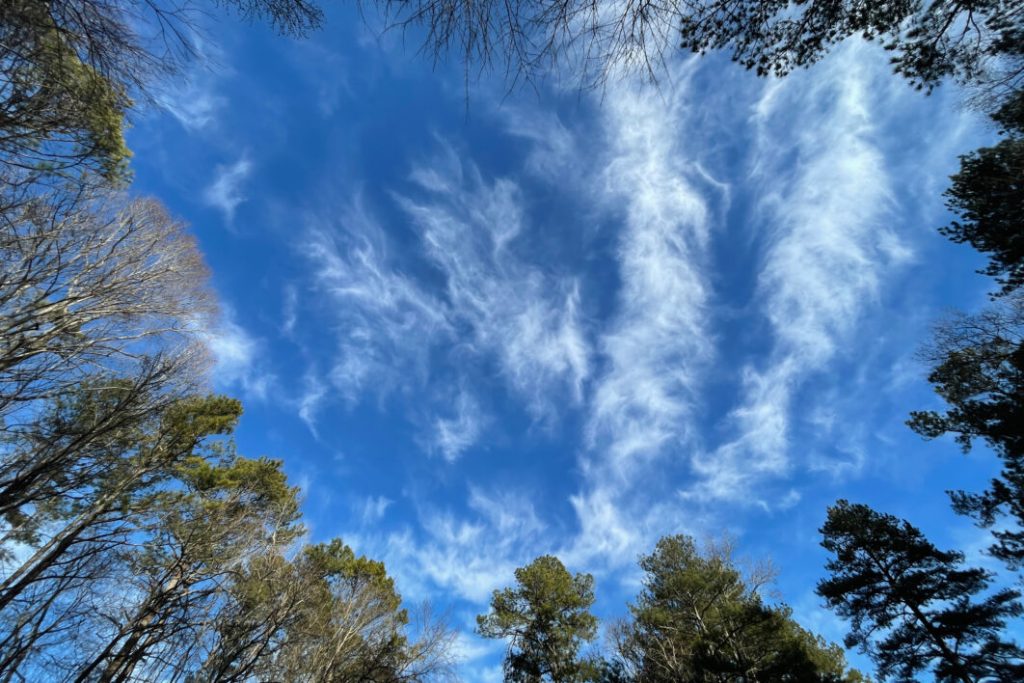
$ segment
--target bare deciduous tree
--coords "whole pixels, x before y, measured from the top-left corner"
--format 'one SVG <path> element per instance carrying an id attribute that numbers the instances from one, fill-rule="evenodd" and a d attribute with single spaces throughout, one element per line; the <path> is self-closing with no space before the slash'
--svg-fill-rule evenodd
<path id="1" fill-rule="evenodd" d="M 193 237 L 154 199 L 128 199 L 121 194 L 84 182 L 10 202 L 12 209 L 0 213 L 0 415 L 4 416 L 28 402 L 60 395 L 87 376 L 102 371 L 124 371 L 157 354 L 182 354 L 217 308 L 208 287 L 208 273 Z M 180 362 L 178 370 L 183 373 L 188 365 Z"/>

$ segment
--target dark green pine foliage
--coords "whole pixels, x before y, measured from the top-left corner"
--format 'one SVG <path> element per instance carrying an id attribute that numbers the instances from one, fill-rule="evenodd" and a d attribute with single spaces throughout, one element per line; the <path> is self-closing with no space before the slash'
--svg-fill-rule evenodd
<path id="1" fill-rule="evenodd" d="M 989 550 L 1013 569 L 1024 568 L 1024 298 L 1014 295 L 997 307 L 976 316 L 967 316 L 953 321 L 939 330 L 939 361 L 928 378 L 948 406 L 946 412 L 914 411 L 908 423 L 913 430 L 929 439 L 952 433 L 966 452 L 976 439 L 983 441 L 1002 461 L 1002 470 L 985 491 L 978 493 L 960 491 L 950 492 L 956 511 L 973 517 L 982 526 L 992 526 L 999 520 L 1000 528 L 992 532 L 996 540 Z"/>
<path id="2" fill-rule="evenodd" d="M 989 550 L 1015 570 L 1024 567 L 1024 294 L 1020 288 L 1024 283 L 1024 92 L 1017 91 L 993 116 L 1005 135 L 999 143 L 961 157 L 961 168 L 947 194 L 949 206 L 959 217 L 941 231 L 954 242 L 967 243 L 990 258 L 982 272 L 995 278 L 1001 287 L 996 306 L 980 315 L 961 318 L 939 329 L 937 362 L 928 379 L 950 407 L 943 413 L 927 411 L 912 412 L 909 426 L 927 439 L 953 433 L 966 452 L 977 438 L 987 444 L 1004 463 L 1000 474 L 983 493 L 951 492 L 955 510 L 975 518 L 983 527 L 1003 522 L 994 533 L 996 542 Z"/>
<path id="3" fill-rule="evenodd" d="M 982 148 L 961 157 L 961 171 L 952 177 L 953 185 L 946 191 L 947 205 L 959 218 L 940 231 L 956 243 L 968 243 L 978 251 L 989 256 L 989 264 L 980 272 L 994 277 L 1001 286 L 1000 295 L 1007 295 L 1024 284 L 1024 91 L 1018 91 L 992 117 L 1001 128 L 1004 137 L 995 146 Z"/>
<path id="4" fill-rule="evenodd" d="M 1018 592 L 1006 589 L 987 594 L 992 576 L 984 570 L 963 567 L 963 553 L 939 550 L 908 522 L 841 499 L 828 512 L 828 519 L 821 530 L 823 547 L 833 555 L 826 567 L 832 576 L 818 584 L 817 592 L 837 614 L 850 620 L 851 630 L 845 640 L 847 647 L 857 647 L 873 657 L 881 680 L 916 681 L 929 669 L 939 682 L 1024 681 L 1024 661 L 1018 645 L 1000 636 L 1007 619 L 1022 614 Z"/>
<path id="5" fill-rule="evenodd" d="M 594 602 L 593 577 L 588 574 L 570 574 L 558 558 L 549 555 L 539 557 L 530 564 L 515 571 L 516 586 L 495 591 L 492 596 L 490 613 L 477 616 L 478 632 L 485 637 L 509 639 L 509 646 L 504 665 L 506 680 L 518 683 L 538 683 L 543 680 L 558 683 L 572 683 L 594 679 L 598 676 L 595 663 L 580 657 L 579 651 L 583 643 L 595 638 L 598 621 L 588 610 Z"/>
<path id="6" fill-rule="evenodd" d="M 661 538 L 652 553 L 640 558 L 640 567 L 645 571 L 644 588 L 631 609 L 633 620 L 622 629 L 618 641 L 620 655 L 634 673 L 636 683 L 744 683 L 748 681 L 863 681 L 858 671 L 847 671 L 842 649 L 801 628 L 792 618 L 788 607 L 765 603 L 758 591 L 769 576 L 763 573 L 746 581 L 732 561 L 726 548 L 712 548 L 701 554 L 691 537 L 677 535 Z M 609 666 L 605 678 L 610 681 L 621 680 L 619 671 Z"/>

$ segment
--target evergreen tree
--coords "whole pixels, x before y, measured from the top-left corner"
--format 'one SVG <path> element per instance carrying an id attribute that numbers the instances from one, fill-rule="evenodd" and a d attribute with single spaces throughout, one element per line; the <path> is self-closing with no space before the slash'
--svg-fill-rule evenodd
<path id="1" fill-rule="evenodd" d="M 862 505 L 841 500 L 828 510 L 828 519 L 821 530 L 823 547 L 833 555 L 826 566 L 831 575 L 817 585 L 817 592 L 836 613 L 850 620 L 851 630 L 845 640 L 847 647 L 856 647 L 872 656 L 880 678 L 914 682 L 924 671 L 932 670 L 937 681 L 967 683 L 978 681 L 1016 681 L 1024 679 L 1024 652 L 1001 635 L 1007 619 L 1022 614 L 1018 592 L 1006 589 L 986 594 L 993 576 L 981 569 L 963 567 L 963 553 L 939 550 L 909 523 Z"/>
<path id="2" fill-rule="evenodd" d="M 947 411 L 915 411 L 908 423 L 913 430 L 929 439 L 952 433 L 966 452 L 977 439 L 986 443 L 1003 463 L 1002 471 L 982 493 L 951 491 L 954 508 L 986 527 L 1005 522 L 994 534 L 996 541 L 989 551 L 1017 570 L 1024 566 L 1024 293 L 1020 288 L 1024 283 L 1024 91 L 1020 91 L 994 115 L 1006 135 L 998 144 L 961 157 L 961 168 L 947 194 L 949 205 L 959 218 L 941 231 L 955 242 L 968 243 L 991 260 L 981 272 L 994 277 L 1001 287 L 993 306 L 977 315 L 956 317 L 939 327 L 929 358 L 934 364 L 928 379 L 948 405 Z"/>
<path id="3" fill-rule="evenodd" d="M 478 632 L 485 637 L 509 639 L 509 645 L 504 664 L 506 680 L 518 683 L 538 683 L 545 680 L 554 683 L 573 683 L 592 679 L 596 674 L 595 666 L 579 656 L 581 644 L 596 636 L 597 620 L 588 610 L 594 602 L 593 579 L 589 574 L 570 574 L 558 558 L 549 555 L 539 557 L 528 565 L 515 570 L 516 586 L 493 592 L 490 613 L 477 616 Z"/>
<path id="4" fill-rule="evenodd" d="M 1024 285 L 1024 90 L 1019 90 L 992 115 L 1004 137 L 994 146 L 981 148 L 960 158 L 960 171 L 952 177 L 953 184 L 946 193 L 948 207 L 960 218 L 940 231 L 956 243 L 968 243 L 978 251 L 989 256 L 989 265 L 980 272 L 994 277 L 1001 286 L 1001 294 L 1005 295 Z"/>
<path id="5" fill-rule="evenodd" d="M 651 554 L 641 557 L 640 564 L 645 573 L 643 590 L 631 609 L 632 621 L 619 627 L 617 637 L 620 655 L 639 683 L 740 682 L 760 680 L 839 681 L 862 681 L 859 672 L 847 671 L 842 650 L 801 628 L 792 618 L 790 608 L 766 604 L 759 591 L 770 577 L 763 569 L 746 580 L 733 563 L 727 546 L 711 547 L 702 554 L 691 537 L 678 535 L 661 538 Z"/>

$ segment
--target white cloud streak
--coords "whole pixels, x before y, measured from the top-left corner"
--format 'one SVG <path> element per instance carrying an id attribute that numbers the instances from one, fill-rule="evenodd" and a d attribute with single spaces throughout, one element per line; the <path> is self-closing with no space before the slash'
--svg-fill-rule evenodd
<path id="1" fill-rule="evenodd" d="M 327 393 L 327 387 L 311 372 L 306 376 L 304 389 L 298 400 L 297 413 L 299 417 L 306 425 L 315 438 L 319 438 L 316 421 L 317 412 Z"/>
<path id="2" fill-rule="evenodd" d="M 403 272 L 390 253 L 388 237 L 358 198 L 342 213 L 341 220 L 322 222 L 311 230 L 302 248 L 315 267 L 316 289 L 330 297 L 337 320 L 338 351 L 330 373 L 332 384 L 352 406 L 370 393 L 385 394 L 396 389 L 410 390 L 425 382 L 433 354 L 445 353 L 449 359 L 477 363 L 496 361 L 503 379 L 522 400 L 535 419 L 548 420 L 563 395 L 580 402 L 590 369 L 590 350 L 581 318 L 579 286 L 575 280 L 550 274 L 524 261 L 511 246 L 526 226 L 517 185 L 504 179 L 486 183 L 474 167 L 464 167 L 449 148 L 432 166 L 417 167 L 411 175 L 419 197 L 397 196 L 396 201 L 409 217 L 421 243 L 423 264 L 443 276 L 440 288 Z M 478 438 L 486 419 L 473 400 L 464 394 L 453 417 L 449 414 L 432 419 L 433 443 L 452 461 Z"/>
<path id="3" fill-rule="evenodd" d="M 246 395 L 262 400 L 266 398 L 268 391 L 274 380 L 273 376 L 264 366 L 263 344 L 236 322 L 232 309 L 226 309 L 221 318 L 205 334 L 207 344 L 213 355 L 215 362 L 213 373 L 215 382 L 222 385 L 241 389 Z"/>
<path id="4" fill-rule="evenodd" d="M 686 494 L 706 499 L 751 500 L 753 484 L 768 476 L 780 476 L 790 468 L 789 440 L 794 391 L 808 375 L 825 369 L 849 340 L 861 314 L 877 296 L 879 286 L 891 264 L 907 260 L 908 252 L 888 228 L 894 203 L 883 154 L 874 138 L 875 122 L 869 94 L 874 63 L 857 58 L 858 50 L 848 49 L 818 68 L 812 79 L 795 77 L 768 85 L 754 113 L 758 145 L 753 159 L 754 177 L 763 187 L 760 208 L 767 247 L 758 277 L 756 296 L 775 339 L 765 367 L 748 366 L 743 373 L 743 399 L 727 418 L 738 436 L 712 451 L 694 458 L 694 467 L 701 479 Z"/>
<path id="5" fill-rule="evenodd" d="M 204 201 L 222 212 L 228 226 L 232 226 L 237 207 L 247 199 L 241 188 L 252 171 L 252 164 L 247 155 L 243 155 L 233 164 L 217 166 L 214 179 L 203 193 Z"/>
<path id="6" fill-rule="evenodd" d="M 227 103 L 227 99 L 216 94 L 213 85 L 205 80 L 191 78 L 183 83 L 170 85 L 162 91 L 159 97 L 159 104 L 190 132 L 200 131 L 214 124 L 217 116 Z"/>
<path id="7" fill-rule="evenodd" d="M 168 78 L 156 90 L 157 104 L 172 115 L 189 133 L 195 133 L 210 127 L 215 127 L 217 117 L 229 104 L 228 99 L 219 93 L 222 79 L 233 75 L 233 69 L 226 63 L 226 56 L 217 44 L 203 40 L 199 33 L 192 31 L 186 38 L 190 44 L 189 48 L 196 53 L 196 59 L 192 61 L 193 67 L 178 78 Z"/>
<path id="8" fill-rule="evenodd" d="M 386 394 L 412 377 L 423 377 L 427 370 L 428 351 L 433 340 L 452 334 L 443 303 L 426 292 L 411 278 L 403 274 L 391 260 L 384 231 L 365 209 L 358 196 L 336 221 L 323 223 L 313 228 L 303 242 L 304 255 L 314 266 L 315 290 L 329 298 L 334 310 L 338 349 L 329 375 L 331 383 L 349 405 L 357 404 L 366 393 Z"/>
<path id="9" fill-rule="evenodd" d="M 393 501 L 383 496 L 372 496 L 364 499 L 360 514 L 361 521 L 365 525 L 369 525 L 378 523 L 382 520 Z"/>
<path id="10" fill-rule="evenodd" d="M 692 167 L 687 164 L 687 150 L 682 148 L 680 132 L 686 127 L 686 80 L 665 100 L 622 84 L 607 96 L 604 127 L 612 149 L 600 200 L 624 221 L 616 254 L 621 282 L 615 315 L 599 343 L 605 370 L 595 382 L 587 427 L 588 450 L 583 456 L 584 490 L 571 498 L 581 529 L 566 553 L 578 563 L 603 562 L 622 565 L 631 562 L 653 537 L 679 521 L 675 510 L 636 499 L 637 488 L 651 481 L 654 464 L 678 453 L 692 436 L 696 397 L 702 371 L 712 354 L 706 310 L 710 293 L 702 271 L 711 226 L 706 202 L 691 182 Z"/>
<path id="11" fill-rule="evenodd" d="M 516 490 L 488 491 L 474 487 L 470 489 L 468 500 L 469 514 L 457 516 L 450 511 L 428 507 L 420 508 L 418 518 L 420 533 L 414 534 L 408 529 L 379 539 L 354 537 L 358 543 L 368 547 L 360 549 L 383 557 L 408 595 L 420 599 L 439 591 L 480 605 L 484 604 L 493 590 L 509 583 L 516 568 L 528 562 L 549 547 L 550 541 L 545 536 L 546 529 L 525 492 Z"/>
<path id="12" fill-rule="evenodd" d="M 486 418 L 474 397 L 465 391 L 460 391 L 455 401 L 453 417 L 438 417 L 434 423 L 433 444 L 441 453 L 445 460 L 451 463 L 455 461 L 478 440 L 485 426 Z"/>
<path id="13" fill-rule="evenodd" d="M 515 107 L 504 107 L 501 111 L 506 123 L 506 132 L 530 143 L 525 163 L 526 170 L 538 177 L 563 187 L 568 183 L 583 179 L 579 171 L 581 154 L 574 133 L 565 126 L 555 113 Z"/>
<path id="14" fill-rule="evenodd" d="M 514 242 L 526 227 L 518 185 L 505 179 L 486 184 L 475 167 L 463 167 L 452 149 L 447 149 L 447 154 L 429 167 L 416 168 L 411 177 L 430 198 L 426 201 L 404 198 L 400 201 L 419 230 L 427 256 L 445 274 L 448 311 L 457 324 L 468 327 L 468 348 L 497 358 L 506 380 L 525 400 L 536 418 L 550 417 L 555 393 L 560 386 L 568 388 L 574 400 L 580 401 L 584 382 L 590 373 L 590 350 L 579 316 L 579 285 L 571 278 L 557 278 L 525 262 L 514 250 Z"/>
<path id="15" fill-rule="evenodd" d="M 612 159 L 606 173 L 605 201 L 625 205 L 625 222 L 617 253 L 622 286 L 618 296 L 618 311 L 609 331 L 601 338 L 601 349 L 608 365 L 595 390 L 588 429 L 594 447 L 605 448 L 622 475 L 633 459 L 657 455 L 667 447 L 679 446 L 689 431 L 700 372 L 711 353 L 706 313 L 709 293 L 701 269 L 710 228 L 706 203 L 689 181 L 685 152 L 677 143 L 685 122 L 684 91 L 668 102 L 656 98 L 640 96 L 625 86 L 608 99 L 607 136 L 613 145 Z"/>

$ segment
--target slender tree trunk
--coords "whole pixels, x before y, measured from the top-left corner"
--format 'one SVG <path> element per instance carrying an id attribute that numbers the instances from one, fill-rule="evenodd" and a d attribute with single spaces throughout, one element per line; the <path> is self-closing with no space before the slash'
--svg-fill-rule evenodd
<path id="1" fill-rule="evenodd" d="M 914 617 L 921 625 L 927 633 L 931 640 L 939 650 L 942 658 L 951 663 L 957 679 L 962 683 L 976 683 L 963 672 L 963 659 L 949 648 L 935 627 L 917 605 L 901 600 Z M 880 572 L 893 590 L 897 585 L 897 581 L 891 574 L 888 567 L 877 558 L 868 548 L 866 553 L 878 567 Z"/>
<path id="2" fill-rule="evenodd" d="M 98 680 L 103 683 L 108 683 L 127 679 L 144 656 L 153 641 L 147 635 L 155 623 L 162 608 L 168 604 L 178 589 L 183 587 L 179 570 L 175 576 L 168 580 L 158 591 L 150 594 L 131 620 L 98 658 L 93 661 L 87 669 L 80 673 L 75 683 L 84 682 L 90 674 L 102 665 L 105 660 L 110 660 Z M 118 641 L 127 634 L 127 638 L 121 644 L 113 655 L 110 654 Z"/>
<path id="3" fill-rule="evenodd" d="M 90 509 L 82 513 L 57 534 L 44 544 L 20 567 L 0 583 L 0 613 L 4 610 L 22 591 L 35 581 L 69 549 L 89 527 L 97 523 L 104 515 L 112 510 L 119 497 L 140 480 L 150 469 L 142 469 L 101 498 Z"/>
<path id="4" fill-rule="evenodd" d="M 21 664 L 29 654 L 36 642 L 41 636 L 42 627 L 50 610 L 61 591 L 52 591 L 40 606 L 34 608 L 34 613 L 29 615 L 23 615 L 0 644 L 0 653 L 4 653 L 0 659 L 0 673 L 6 672 L 5 681 L 10 680 L 16 673 Z M 22 632 L 31 623 L 31 631 L 22 638 Z"/>

